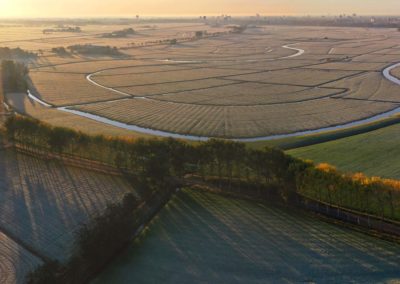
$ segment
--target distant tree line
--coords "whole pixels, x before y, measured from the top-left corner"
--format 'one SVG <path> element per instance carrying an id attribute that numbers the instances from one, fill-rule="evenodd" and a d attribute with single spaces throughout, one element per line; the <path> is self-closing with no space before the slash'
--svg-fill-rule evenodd
<path id="1" fill-rule="evenodd" d="M 61 26 L 61 27 L 49 29 L 43 29 L 43 34 L 58 32 L 63 32 L 78 33 L 82 32 L 81 28 L 79 26 L 73 27 L 65 27 Z"/>
<path id="2" fill-rule="evenodd" d="M 55 47 L 51 49 L 51 52 L 56 54 L 60 56 L 64 56 L 69 55 L 69 52 L 63 47 Z"/>
<path id="3" fill-rule="evenodd" d="M 126 28 L 126 29 L 115 31 L 114 31 L 110 33 L 105 33 L 100 37 L 107 38 L 124 38 L 130 35 L 134 35 L 136 33 L 134 29 L 130 28 Z"/>
<path id="4" fill-rule="evenodd" d="M 120 56 L 125 55 L 119 51 L 117 47 L 106 46 L 102 46 L 87 44 L 83 45 L 77 44 L 79 45 L 73 45 L 68 47 L 71 53 L 76 53 L 86 55 L 97 55 L 116 56 Z"/>

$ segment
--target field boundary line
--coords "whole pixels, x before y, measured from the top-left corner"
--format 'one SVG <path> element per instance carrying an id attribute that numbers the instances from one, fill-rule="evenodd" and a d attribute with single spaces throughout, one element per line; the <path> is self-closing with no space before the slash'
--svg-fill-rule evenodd
<path id="1" fill-rule="evenodd" d="M 22 145 L 23 144 L 15 143 L 9 148 L 13 147 L 18 152 L 22 154 L 29 155 L 45 160 L 56 160 L 65 164 L 69 166 L 76 167 L 92 171 L 110 175 L 118 176 L 122 176 L 127 169 L 120 169 L 109 164 L 102 162 L 81 157 L 75 155 L 59 154 L 55 154 L 47 150 L 42 150 L 35 146 L 31 147 L 27 147 Z"/>
<path id="2" fill-rule="evenodd" d="M 400 222 L 396 220 L 388 219 L 374 215 L 347 208 L 342 207 L 332 204 L 310 198 L 299 193 L 300 203 L 301 207 L 309 211 L 324 215 L 324 216 L 341 221 L 347 224 L 353 224 L 359 227 L 368 228 L 366 229 L 372 230 L 398 238 L 400 237 Z"/>

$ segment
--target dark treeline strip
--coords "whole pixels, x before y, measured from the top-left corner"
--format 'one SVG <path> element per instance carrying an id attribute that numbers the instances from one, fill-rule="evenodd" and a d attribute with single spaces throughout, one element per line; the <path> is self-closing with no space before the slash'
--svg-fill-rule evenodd
<path id="1" fill-rule="evenodd" d="M 83 45 L 77 44 L 79 45 L 74 45 L 66 47 L 72 52 L 70 53 L 76 53 L 86 55 L 99 55 L 118 56 L 125 56 L 125 54 L 121 53 L 118 49 L 117 47 L 105 46 L 87 44 Z"/>
<path id="2" fill-rule="evenodd" d="M 133 35 L 137 32 L 131 28 L 126 28 L 126 29 L 114 31 L 110 33 L 105 33 L 100 37 L 107 38 L 124 38 L 130 35 Z"/>
<path id="3" fill-rule="evenodd" d="M 145 177 L 154 182 L 162 182 L 168 179 L 181 179 L 187 174 L 194 174 L 206 178 L 214 177 L 222 187 L 223 183 L 229 187 L 235 183 L 245 186 L 251 184 L 260 191 L 266 188 L 279 188 L 286 194 L 289 189 L 294 191 L 294 174 L 288 170 L 293 164 L 302 162 L 284 154 L 282 151 L 270 148 L 259 150 L 247 149 L 244 144 L 221 140 L 212 140 L 203 143 L 191 144 L 176 139 L 139 139 L 133 140 L 112 138 L 101 136 L 91 136 L 67 128 L 53 127 L 36 120 L 19 116 L 12 116 L 5 123 L 8 138 L 27 148 L 39 148 L 53 153 L 74 155 L 108 164 L 137 177 Z"/>
<path id="4" fill-rule="evenodd" d="M 230 141 L 212 139 L 206 142 L 191 144 L 176 139 L 138 139 L 134 140 L 110 138 L 102 136 L 91 136 L 69 129 L 50 126 L 33 119 L 16 116 L 8 119 L 6 123 L 7 134 L 10 139 L 28 147 L 39 147 L 55 153 L 61 153 L 72 154 L 99 161 L 118 168 L 127 173 L 146 179 L 154 183 L 162 183 L 170 179 L 180 179 L 188 175 L 197 176 L 227 190 L 236 190 L 244 194 L 251 192 L 260 196 L 270 196 L 274 195 L 285 201 L 296 200 L 297 194 L 338 206 L 389 219 L 400 220 L 400 181 L 377 178 L 368 178 L 360 174 L 343 174 L 328 165 L 315 166 L 311 163 L 294 158 L 277 149 L 265 148 L 261 150 L 249 149 L 244 144 Z"/>

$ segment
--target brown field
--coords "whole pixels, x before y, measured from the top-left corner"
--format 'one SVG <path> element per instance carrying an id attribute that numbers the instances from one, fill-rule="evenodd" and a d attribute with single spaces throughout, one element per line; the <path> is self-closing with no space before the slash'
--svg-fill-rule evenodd
<path id="1" fill-rule="evenodd" d="M 400 79 L 400 67 L 393 69 L 391 72 L 392 75 Z"/>
<path id="2" fill-rule="evenodd" d="M 394 84 L 387 80 L 378 72 L 369 72 L 353 77 L 344 79 L 339 82 L 334 83 L 325 85 L 326 87 L 330 87 L 345 88 L 349 90 L 344 94 L 339 96 L 340 98 L 347 99 L 359 99 L 372 101 L 387 102 L 391 102 L 400 103 L 400 99 L 399 92 L 400 87 Z"/>
<path id="3" fill-rule="evenodd" d="M 201 89 L 208 89 L 220 86 L 226 86 L 231 84 L 235 84 L 236 82 L 219 79 L 202 79 L 202 80 L 179 82 L 164 83 L 147 85 L 126 87 L 116 87 L 116 89 L 130 94 L 134 96 L 144 96 L 166 94 L 170 93 L 174 94 L 187 91 Z"/>
<path id="4" fill-rule="evenodd" d="M 371 62 L 373 63 L 365 62 L 329 62 L 331 63 L 320 64 L 316 66 L 311 66 L 306 68 L 312 68 L 324 70 L 336 70 L 355 71 L 377 71 L 381 70 L 388 64 L 382 63 L 377 63 Z"/>
<path id="5" fill-rule="evenodd" d="M 175 93 L 152 96 L 151 98 L 155 100 L 169 101 L 179 103 L 184 103 L 200 105 L 249 106 L 275 104 L 283 104 L 293 102 L 298 102 L 320 98 L 328 96 L 332 96 L 341 90 L 339 89 L 307 88 L 295 86 L 286 86 L 270 84 L 244 82 L 246 83 L 237 82 L 227 85 L 199 90 L 175 92 Z"/>
<path id="6" fill-rule="evenodd" d="M 312 87 L 321 85 L 343 78 L 351 76 L 357 74 L 356 72 L 347 71 L 327 70 L 320 70 L 308 69 L 306 70 L 298 68 L 300 69 L 292 69 L 288 70 L 263 72 L 255 74 L 246 75 L 231 77 L 229 79 L 244 81 L 259 82 L 276 84 L 291 85 L 298 85 Z"/>
<path id="7" fill-rule="evenodd" d="M 91 60 L 85 59 L 81 59 L 78 62 L 72 61 L 54 65 L 52 66 L 45 65 L 42 67 L 37 68 L 32 71 L 48 72 L 69 73 L 89 74 L 100 70 L 113 68 L 118 67 L 133 66 L 139 63 L 133 60 L 123 60 L 101 59 Z"/>
<path id="8" fill-rule="evenodd" d="M 368 117 L 376 112 L 380 113 L 395 108 L 395 104 L 366 101 L 333 99 L 326 98 L 297 103 L 274 105 L 234 106 L 216 106 L 174 103 L 149 99 L 134 99 L 104 103 L 92 104 L 78 107 L 74 109 L 110 118 L 114 120 L 137 125 L 145 128 L 162 129 L 169 132 L 204 136 L 237 138 L 258 137 L 276 134 L 283 134 L 340 124 L 344 121 L 353 121 Z"/>
<path id="9" fill-rule="evenodd" d="M 226 69 L 204 68 L 197 68 L 193 69 L 179 70 L 168 72 L 159 72 L 140 74 L 131 74 L 111 76 L 102 76 L 100 77 L 94 76 L 91 78 L 99 84 L 115 88 L 116 87 L 141 86 L 146 85 L 169 83 L 173 82 L 190 81 L 215 78 L 225 77 L 238 74 L 246 73 L 250 73 L 253 71 L 245 70 L 232 70 Z"/>
<path id="10" fill-rule="evenodd" d="M 134 36 L 118 39 L 100 38 L 99 34 L 116 30 L 117 26 L 86 26 L 83 33 L 77 35 L 57 34 L 42 35 L 36 27 L 25 29 L 32 34 L 24 40 L 23 26 L 0 32 L 0 41 L 10 35 L 11 40 L 2 43 L 10 46 L 18 44 L 23 48 L 42 49 L 43 53 L 32 66 L 30 77 L 34 87 L 31 91 L 41 99 L 56 106 L 68 106 L 72 109 L 87 112 L 136 126 L 175 133 L 229 138 L 258 137 L 276 134 L 283 134 L 344 124 L 392 110 L 400 106 L 399 86 L 385 79 L 381 72 L 385 67 L 398 61 L 400 34 L 394 29 L 339 28 L 264 26 L 248 29 L 242 34 L 228 34 L 200 39 L 189 39 L 198 30 L 206 30 L 210 33 L 228 31 L 225 27 L 216 28 L 201 24 L 190 25 L 168 23 L 148 28 L 132 25 L 138 32 Z M 100 132 L 137 135 L 131 132 L 74 115 L 43 107 L 23 96 L 13 94 L 8 96 L 18 110 L 57 124 L 63 124 L 81 129 L 93 128 Z M 48 50 L 55 46 L 66 46 L 80 43 L 88 43 L 118 46 L 129 58 L 115 58 L 103 56 L 93 57 L 74 55 L 60 58 Z M 177 45 L 159 44 L 160 40 L 178 38 Z M 85 79 L 88 74 L 99 86 Z M 62 122 L 67 117 L 75 122 Z M 399 70 L 392 70 L 393 74 L 398 74 Z"/>
<path id="11" fill-rule="evenodd" d="M 31 86 L 31 91 L 34 91 L 36 96 L 47 102 L 58 106 L 75 104 L 115 99 L 125 97 L 114 92 L 99 88 L 91 84 L 86 80 L 86 76 L 82 74 L 74 74 L 42 72 L 31 72 L 30 77 L 32 83 Z"/>

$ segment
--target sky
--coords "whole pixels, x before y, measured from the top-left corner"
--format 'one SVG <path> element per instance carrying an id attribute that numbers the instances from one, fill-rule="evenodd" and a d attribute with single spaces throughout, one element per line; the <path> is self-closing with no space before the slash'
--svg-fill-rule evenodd
<path id="1" fill-rule="evenodd" d="M 253 15 L 257 14 L 264 15 L 318 15 L 351 14 L 353 13 L 371 15 L 387 15 L 400 14 L 400 0 L 0 0 L 0 17 L 97 17 L 110 16 L 121 17 L 137 15 L 146 16 L 153 16 L 218 15 L 222 14 L 237 15 Z"/>

